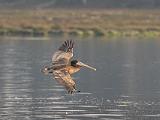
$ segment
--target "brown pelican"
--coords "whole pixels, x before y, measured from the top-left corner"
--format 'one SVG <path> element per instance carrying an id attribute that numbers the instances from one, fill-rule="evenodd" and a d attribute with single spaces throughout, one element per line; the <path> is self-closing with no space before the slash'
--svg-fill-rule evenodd
<path id="1" fill-rule="evenodd" d="M 71 60 L 73 56 L 73 52 L 74 42 L 72 40 L 69 40 L 65 41 L 53 55 L 52 60 L 52 64 L 51 66 L 47 66 L 42 69 L 42 72 L 45 74 L 53 74 L 53 75 L 55 79 L 56 80 L 67 89 L 68 93 L 72 94 L 72 93 L 77 91 L 76 89 L 76 85 L 74 80 L 72 79 L 71 74 L 72 74 L 80 70 L 81 67 L 86 67 L 92 69 L 96 71 L 96 69 L 92 67 L 77 60 Z"/>

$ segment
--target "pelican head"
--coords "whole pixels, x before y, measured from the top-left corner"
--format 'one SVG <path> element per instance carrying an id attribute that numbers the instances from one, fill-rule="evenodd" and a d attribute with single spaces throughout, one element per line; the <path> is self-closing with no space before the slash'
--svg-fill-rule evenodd
<path id="1" fill-rule="evenodd" d="M 76 67 L 86 67 L 91 69 L 95 71 L 96 71 L 96 69 L 88 65 L 81 62 L 77 60 L 72 60 L 71 62 L 71 66 Z"/>
<path id="2" fill-rule="evenodd" d="M 53 71 L 52 67 L 45 66 L 41 71 L 46 75 L 50 74 L 48 73 L 53 73 Z"/>

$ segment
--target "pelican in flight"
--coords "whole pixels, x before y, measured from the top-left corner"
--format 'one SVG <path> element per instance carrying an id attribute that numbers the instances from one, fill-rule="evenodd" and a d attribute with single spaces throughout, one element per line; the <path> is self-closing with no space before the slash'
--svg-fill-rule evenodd
<path id="1" fill-rule="evenodd" d="M 72 40 L 69 40 L 65 41 L 53 55 L 52 60 L 52 65 L 48 66 L 45 66 L 42 70 L 42 71 L 45 75 L 52 74 L 57 82 L 58 82 L 65 87 L 68 92 L 68 93 L 72 94 L 74 92 L 81 92 L 76 90 L 76 84 L 74 80 L 72 79 L 71 75 L 74 73 L 79 71 L 81 67 L 86 67 L 96 71 L 96 69 L 88 65 L 83 63 L 78 60 L 72 60 L 73 55 L 73 51 L 74 43 Z"/>

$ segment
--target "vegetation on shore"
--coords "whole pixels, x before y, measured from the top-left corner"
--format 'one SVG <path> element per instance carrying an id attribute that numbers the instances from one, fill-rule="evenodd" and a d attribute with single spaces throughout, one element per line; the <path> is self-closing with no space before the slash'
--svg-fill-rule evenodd
<path id="1" fill-rule="evenodd" d="M 116 37 L 121 37 L 125 36 L 134 37 L 160 37 L 160 24 L 159 20 L 160 18 L 160 14 L 159 10 L 135 10 L 131 9 L 115 10 L 67 10 L 54 9 L 50 10 L 0 10 L 0 35 L 7 35 L 14 36 L 12 35 L 35 36 L 55 36 L 59 35 L 68 36 L 73 35 L 71 36 L 89 37 L 95 36 Z"/>

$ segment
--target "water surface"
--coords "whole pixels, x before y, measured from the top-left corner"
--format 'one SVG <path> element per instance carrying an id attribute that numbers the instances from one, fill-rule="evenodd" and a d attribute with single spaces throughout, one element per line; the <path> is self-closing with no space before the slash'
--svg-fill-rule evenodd
<path id="1" fill-rule="evenodd" d="M 126 119 L 133 120 L 138 119 L 151 120 L 160 119 L 160 45 L 160 41 L 152 39 L 138 39 L 140 40 L 124 39 L 109 40 L 101 39 L 75 39 L 76 46 L 75 47 L 75 57 L 84 62 L 97 68 L 96 72 L 87 69 L 83 69 L 78 73 L 74 75 L 75 80 L 78 88 L 81 92 L 73 95 L 69 95 L 64 88 L 54 81 L 51 76 L 45 76 L 39 71 L 43 66 L 50 63 L 52 54 L 65 39 L 63 38 L 56 38 L 45 40 L 41 38 L 0 38 L 0 113 L 0 117 L 4 120 L 44 120 L 63 119 L 76 120 L 80 119 L 87 120 L 93 119 L 104 120 L 122 120 Z"/>

